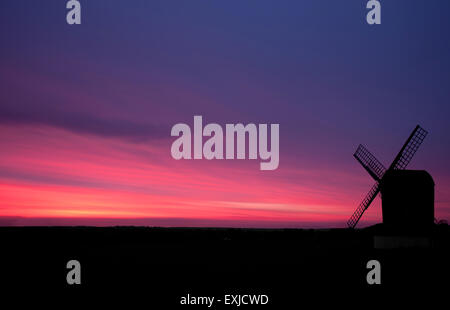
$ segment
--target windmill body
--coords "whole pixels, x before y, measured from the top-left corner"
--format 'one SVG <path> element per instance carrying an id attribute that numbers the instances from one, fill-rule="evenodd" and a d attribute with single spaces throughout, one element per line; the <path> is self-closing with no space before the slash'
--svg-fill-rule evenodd
<path id="1" fill-rule="evenodd" d="M 434 220 L 434 182 L 430 174 L 423 170 L 391 170 L 386 173 L 381 184 L 382 210 L 383 223 L 386 228 L 392 231 L 397 230 L 404 232 L 420 232 L 433 226 Z"/>

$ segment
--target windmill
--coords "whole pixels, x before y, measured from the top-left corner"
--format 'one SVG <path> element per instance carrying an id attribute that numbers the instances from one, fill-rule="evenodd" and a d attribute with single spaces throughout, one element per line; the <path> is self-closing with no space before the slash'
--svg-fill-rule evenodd
<path id="1" fill-rule="evenodd" d="M 417 125 L 408 138 L 390 166 L 387 170 L 381 162 L 376 159 L 363 145 L 359 145 L 356 151 L 353 155 L 356 159 L 376 181 L 368 193 L 350 218 L 347 223 L 348 227 L 353 228 L 356 226 L 363 214 L 367 209 L 380 191 L 380 184 L 386 172 L 390 170 L 404 170 L 411 160 L 428 133 L 426 130 Z"/>

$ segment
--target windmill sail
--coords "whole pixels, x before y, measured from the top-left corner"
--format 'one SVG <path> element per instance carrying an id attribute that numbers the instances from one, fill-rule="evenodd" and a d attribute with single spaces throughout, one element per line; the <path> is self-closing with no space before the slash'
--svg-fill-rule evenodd
<path id="1" fill-rule="evenodd" d="M 400 170 L 405 169 L 409 163 L 428 133 L 427 131 L 422 128 L 418 125 L 416 127 L 392 163 L 389 169 L 393 169 Z"/>
<path id="2" fill-rule="evenodd" d="M 366 209 L 368 208 L 379 192 L 380 191 L 379 184 L 377 181 L 360 204 L 356 210 L 350 218 L 347 223 L 348 227 L 353 228 L 354 228 L 359 221 Z"/>
<path id="3" fill-rule="evenodd" d="M 359 145 L 359 146 L 353 156 L 357 159 L 357 160 L 368 172 L 376 181 L 380 181 L 386 170 L 382 163 L 377 160 L 363 145 Z"/>

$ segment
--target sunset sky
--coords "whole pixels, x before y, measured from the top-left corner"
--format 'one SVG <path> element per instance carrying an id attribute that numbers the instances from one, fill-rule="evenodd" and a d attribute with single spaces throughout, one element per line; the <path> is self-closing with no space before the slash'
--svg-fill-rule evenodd
<path id="1" fill-rule="evenodd" d="M 370 26 L 365 21 L 366 1 L 236 1 L 168 1 L 82 0 L 82 25 L 66 25 L 65 1 L 33 1 L 17 0 L 0 3 L 0 225 L 101 225 L 214 226 L 249 227 L 345 227 L 345 223 L 374 182 L 352 156 L 359 143 L 364 144 L 385 166 L 389 165 L 417 123 L 430 132 L 408 168 L 429 170 L 436 184 L 436 218 L 450 220 L 450 35 L 450 1 L 399 0 L 382 2 L 382 25 Z M 275 171 L 260 171 L 259 160 L 174 160 L 170 154 L 172 125 L 182 122 L 193 126 L 193 115 L 202 115 L 205 123 L 280 123 L 280 165 Z M 361 227 L 381 221 L 381 203 L 379 197 L 362 218 Z"/>

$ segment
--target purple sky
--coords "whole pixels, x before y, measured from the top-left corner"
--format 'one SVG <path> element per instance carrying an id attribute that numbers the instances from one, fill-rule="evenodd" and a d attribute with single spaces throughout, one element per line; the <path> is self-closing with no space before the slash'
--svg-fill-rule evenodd
<path id="1" fill-rule="evenodd" d="M 31 212 L 38 202 L 30 200 L 15 204 L 11 186 L 33 186 L 52 185 L 51 193 L 59 197 L 58 185 L 80 186 L 80 191 L 98 189 L 97 173 L 108 179 L 99 171 L 90 173 L 85 162 L 75 167 L 87 167 L 84 175 L 74 177 L 68 164 L 64 173 L 47 166 L 53 150 L 60 149 L 64 141 L 72 143 L 72 157 L 62 154 L 52 161 L 64 163 L 64 158 L 85 158 L 103 153 L 85 148 L 77 136 L 107 147 L 119 145 L 127 150 L 126 168 L 143 146 L 151 146 L 156 155 L 167 149 L 167 154 L 154 156 L 159 170 L 174 165 L 170 160 L 170 127 L 179 122 L 192 124 L 194 115 L 203 115 L 205 122 L 226 123 L 280 123 L 280 170 L 269 175 L 253 172 L 247 179 L 272 187 L 288 185 L 285 193 L 257 195 L 258 189 L 252 188 L 250 197 L 238 191 L 239 185 L 217 180 L 218 185 L 230 189 L 225 202 L 272 203 L 279 200 L 303 213 L 303 203 L 321 205 L 314 216 L 306 216 L 304 223 L 342 222 L 353 210 L 372 184 L 372 180 L 351 156 L 359 143 L 365 144 L 387 167 L 415 125 L 419 124 L 430 133 L 409 168 L 429 170 L 436 182 L 436 215 L 441 218 L 450 219 L 450 147 L 448 135 L 450 131 L 450 40 L 449 1 L 399 0 L 382 2 L 382 25 L 370 26 L 365 23 L 365 1 L 149 1 L 82 1 L 82 25 L 70 26 L 65 23 L 65 1 L 3 1 L 0 5 L 1 46 L 0 53 L 0 144 L 3 161 L 0 165 L 1 195 L 10 202 L 0 205 L 0 216 L 59 217 L 62 213 L 47 210 Z M 193 210 L 191 214 L 210 220 L 223 219 L 247 222 L 267 216 L 263 207 L 257 215 L 245 212 L 229 219 L 225 215 Z M 153 183 L 165 206 L 177 205 L 186 198 L 182 193 L 159 188 L 163 179 L 159 178 Z M 222 177 L 228 180 L 237 171 L 257 169 L 255 164 L 246 162 L 213 166 L 230 174 Z M 193 169 L 192 178 L 199 178 L 211 164 L 185 162 L 179 169 Z M 296 214 L 272 222 L 301 222 L 302 214 Z M 334 198 L 343 213 L 334 213 L 328 205 Z M 160 212 L 160 218 L 179 218 L 177 212 Z M 113 188 L 130 191 L 131 184 L 124 181 Z M 220 195 L 210 197 L 198 187 L 199 195 L 215 201 Z M 134 187 L 123 202 L 132 204 Z M 375 222 L 379 218 L 379 211 L 367 216 Z M 81 202 L 73 208 L 84 210 L 88 207 Z M 175 174 L 173 182 L 181 182 L 181 177 Z M 33 142 L 40 140 L 42 148 Z"/>

